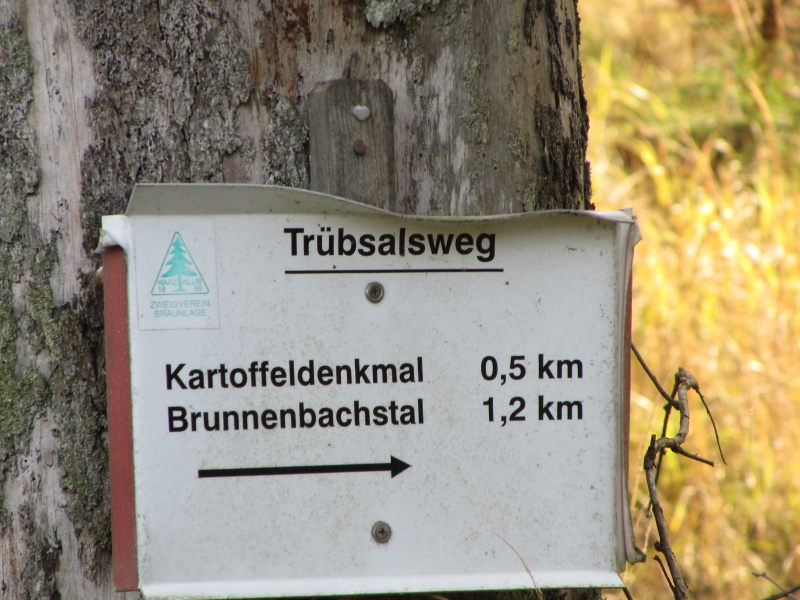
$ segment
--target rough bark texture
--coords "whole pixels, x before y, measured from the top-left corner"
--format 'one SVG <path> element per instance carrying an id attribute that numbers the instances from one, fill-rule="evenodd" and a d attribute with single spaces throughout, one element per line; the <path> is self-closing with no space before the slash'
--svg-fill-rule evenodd
<path id="1" fill-rule="evenodd" d="M 395 197 L 380 203 L 397 211 L 447 215 L 504 213 L 559 207 L 589 207 L 588 169 L 584 161 L 588 125 L 578 59 L 578 22 L 574 0 L 479 2 L 463 0 L 348 0 L 308 2 L 297 0 L 0 0 L 0 453 L 0 599 L 117 598 L 110 581 L 109 533 L 101 295 L 96 254 L 100 215 L 123 212 L 134 182 L 193 181 L 256 182 L 308 187 L 310 178 L 307 97 L 317 83 L 335 79 L 381 79 L 394 94 Z M 353 140 L 342 137 L 343 152 L 353 152 Z M 597 596 L 575 592 L 572 598 Z"/>

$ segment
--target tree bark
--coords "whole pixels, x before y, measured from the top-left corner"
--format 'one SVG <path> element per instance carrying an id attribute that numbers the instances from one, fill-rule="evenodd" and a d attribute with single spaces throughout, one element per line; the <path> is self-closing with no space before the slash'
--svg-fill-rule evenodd
<path id="1" fill-rule="evenodd" d="M 588 125 L 578 57 L 579 29 L 574 0 L 479 2 L 464 0 L 239 0 L 231 3 L 218 0 L 0 0 L 0 450 L 4 457 L 0 485 L 0 598 L 136 598 L 136 594 L 116 594 L 111 583 L 101 288 L 97 248 L 100 215 L 122 213 L 135 182 L 256 182 L 308 188 L 312 183 L 309 147 L 317 133 L 310 98 L 316 85 L 333 80 L 381 81 L 391 93 L 387 135 L 371 133 L 386 153 L 387 184 L 365 200 L 399 212 L 445 215 L 509 213 L 545 208 L 590 208 L 586 140 Z M 344 130 L 326 152 L 350 161 L 356 141 Z M 548 592 L 553 597 L 599 597 L 596 593 Z"/>

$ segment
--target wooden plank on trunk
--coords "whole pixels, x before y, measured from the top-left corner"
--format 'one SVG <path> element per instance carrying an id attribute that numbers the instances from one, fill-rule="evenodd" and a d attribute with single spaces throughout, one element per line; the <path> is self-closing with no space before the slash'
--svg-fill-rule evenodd
<path id="1" fill-rule="evenodd" d="M 387 209 L 393 206 L 395 195 L 395 179 L 393 98 L 390 88 L 381 80 L 340 79 L 321 83 L 312 90 L 308 98 L 311 189 L 344 197 Z"/>

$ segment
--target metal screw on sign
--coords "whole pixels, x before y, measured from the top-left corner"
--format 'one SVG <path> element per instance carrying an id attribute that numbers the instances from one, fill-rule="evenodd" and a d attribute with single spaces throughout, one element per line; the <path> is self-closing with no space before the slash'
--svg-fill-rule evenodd
<path id="1" fill-rule="evenodd" d="M 378 521 L 372 526 L 371 534 L 375 542 L 383 544 L 388 542 L 391 536 L 392 532 L 391 527 L 387 523 L 382 521 Z"/>
<path id="2" fill-rule="evenodd" d="M 367 119 L 371 116 L 371 112 L 370 108 L 364 105 L 354 105 L 351 111 L 354 117 L 359 121 L 363 121 Z"/>
<path id="3" fill-rule="evenodd" d="M 372 282 L 367 285 L 365 292 L 366 297 L 370 302 L 377 303 L 383 299 L 384 295 L 384 289 L 381 283 L 376 282 Z"/>

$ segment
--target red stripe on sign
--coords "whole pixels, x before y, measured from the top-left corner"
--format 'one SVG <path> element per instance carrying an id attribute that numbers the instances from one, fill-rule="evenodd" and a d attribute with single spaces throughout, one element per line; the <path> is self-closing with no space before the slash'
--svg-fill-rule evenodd
<path id="1" fill-rule="evenodd" d="M 125 252 L 119 246 L 104 250 L 103 259 L 105 350 L 106 362 L 109 462 L 110 478 L 112 537 L 112 565 L 114 585 L 118 591 L 134 591 L 138 589 L 132 431 L 129 333 Z"/>

